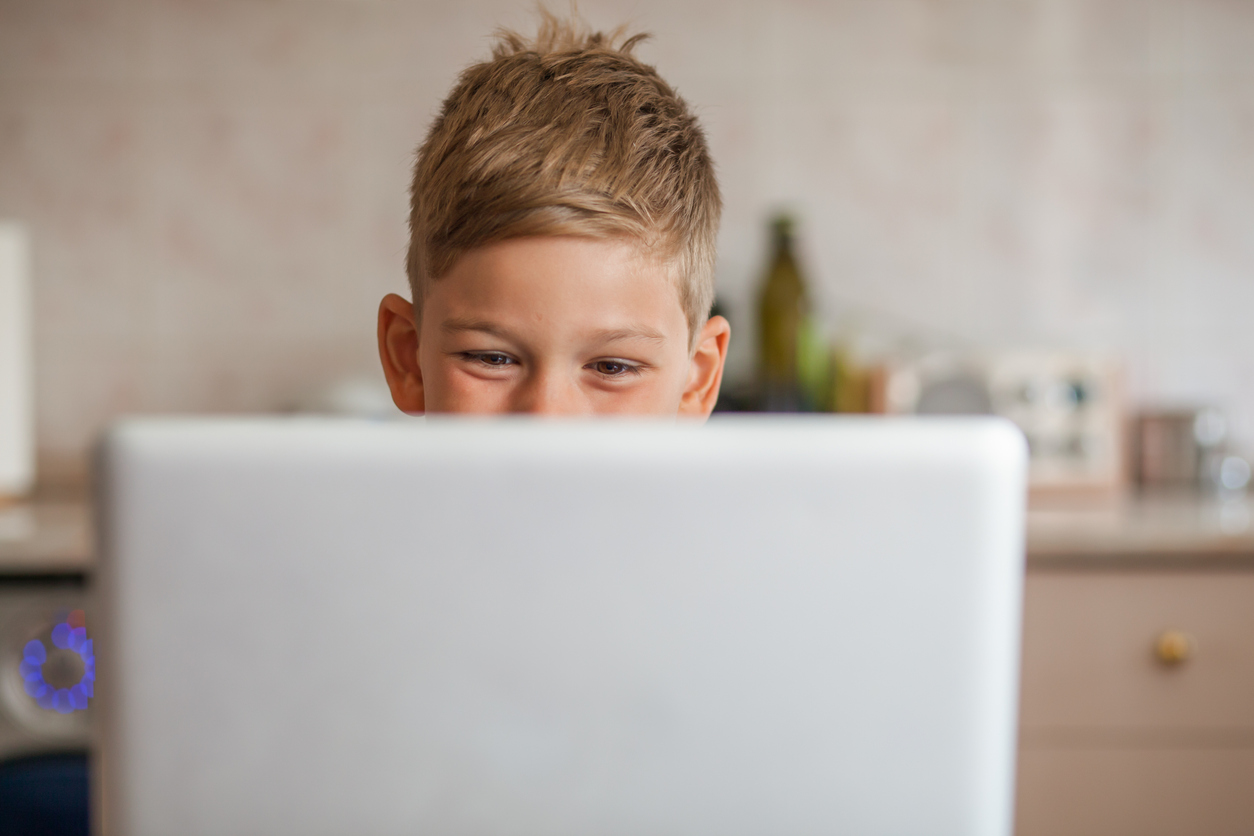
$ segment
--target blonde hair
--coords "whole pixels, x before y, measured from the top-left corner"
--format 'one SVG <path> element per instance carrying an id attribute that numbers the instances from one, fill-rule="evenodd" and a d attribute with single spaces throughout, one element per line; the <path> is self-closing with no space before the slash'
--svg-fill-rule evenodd
<path id="1" fill-rule="evenodd" d="M 421 306 L 426 283 L 443 276 L 466 250 L 505 239 L 537 235 L 634 238 L 652 256 L 675 263 L 679 292 L 693 342 L 713 303 L 715 244 L 722 203 L 704 133 L 689 107 L 658 74 L 631 54 L 645 34 L 626 37 L 622 28 L 607 35 L 541 10 L 540 30 L 532 41 L 502 29 L 490 60 L 470 66 L 461 75 L 418 151 L 411 191 L 410 238 L 407 271 L 416 309 Z"/>

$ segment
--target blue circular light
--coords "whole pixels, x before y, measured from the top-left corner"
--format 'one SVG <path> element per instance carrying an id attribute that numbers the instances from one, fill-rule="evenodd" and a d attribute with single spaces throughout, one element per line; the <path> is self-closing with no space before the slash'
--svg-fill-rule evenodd
<path id="1" fill-rule="evenodd" d="M 71 625 L 68 620 L 54 625 L 51 635 L 52 643 L 58 648 L 71 650 L 79 655 L 84 664 L 84 672 L 79 682 L 70 688 L 53 689 L 43 678 L 42 667 L 47 661 L 47 650 L 42 641 L 34 638 L 23 647 L 23 658 L 18 669 L 24 681 L 24 690 L 43 708 L 67 714 L 88 708 L 88 700 L 94 696 L 95 666 L 94 645 L 92 639 L 87 639 L 85 627 Z"/>
<path id="2" fill-rule="evenodd" d="M 43 643 L 36 639 L 30 641 L 25 645 L 23 654 L 24 660 L 41 666 L 46 660 L 47 656 Z"/>
<path id="3" fill-rule="evenodd" d="M 73 629 L 68 622 L 62 622 L 54 626 L 51 632 L 51 640 L 55 647 L 62 649 L 69 649 L 70 637 Z"/>

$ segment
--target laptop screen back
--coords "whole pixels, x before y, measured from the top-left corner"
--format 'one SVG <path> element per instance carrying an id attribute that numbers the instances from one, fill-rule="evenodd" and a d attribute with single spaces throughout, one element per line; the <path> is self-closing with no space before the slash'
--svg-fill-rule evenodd
<path id="1" fill-rule="evenodd" d="M 104 739 L 103 812 L 110 833 L 148 834 L 709 834 L 826 833 L 1008 836 L 1011 830 L 1026 454 L 1018 431 L 993 419 L 759 419 L 716 420 L 703 427 L 610 422 L 434 421 L 409 426 L 304 420 L 134 422 L 115 429 L 102 448 L 103 590 L 107 624 L 97 648 Z"/>

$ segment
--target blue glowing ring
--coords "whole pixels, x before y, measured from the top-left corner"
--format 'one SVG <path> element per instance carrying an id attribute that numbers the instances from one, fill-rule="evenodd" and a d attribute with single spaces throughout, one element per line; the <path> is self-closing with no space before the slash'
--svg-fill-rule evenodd
<path id="1" fill-rule="evenodd" d="M 58 648 L 71 650 L 77 653 L 84 663 L 84 672 L 80 682 L 70 688 L 53 689 L 43 678 L 42 667 L 47 660 L 47 649 L 41 640 L 33 639 L 24 646 L 23 659 L 19 667 L 26 693 L 36 700 L 40 707 L 64 714 L 87 709 L 89 700 L 94 696 L 95 664 L 93 641 L 86 638 L 86 627 L 73 627 L 68 620 L 54 626 L 51 635 L 52 643 Z"/>

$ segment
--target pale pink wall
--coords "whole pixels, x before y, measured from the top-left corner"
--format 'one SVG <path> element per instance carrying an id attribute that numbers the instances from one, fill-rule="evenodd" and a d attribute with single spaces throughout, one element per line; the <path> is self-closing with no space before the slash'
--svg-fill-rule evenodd
<path id="1" fill-rule="evenodd" d="M 1236 410 L 1246 442 L 1254 440 L 1254 2 L 1246 0 L 834 0 L 826 2 L 601 1 L 580 4 L 594 25 L 630 20 L 657 35 L 642 51 L 704 113 L 728 201 L 720 255 L 720 291 L 735 313 L 747 311 L 764 255 L 763 215 L 781 202 L 797 208 L 804 221 L 805 255 L 829 321 L 859 318 L 871 330 L 910 322 L 977 344 L 1104 348 L 1127 356 L 1134 395 L 1144 400 L 1212 400 Z M 29 222 L 34 239 L 38 433 L 46 454 L 77 456 L 109 417 L 125 411 L 276 410 L 325 380 L 373 371 L 373 316 L 380 295 L 402 289 L 407 171 L 413 149 L 461 65 L 486 53 L 494 25 L 529 26 L 531 3 L 396 2 L 361 0 L 0 0 L 0 215 Z"/>

